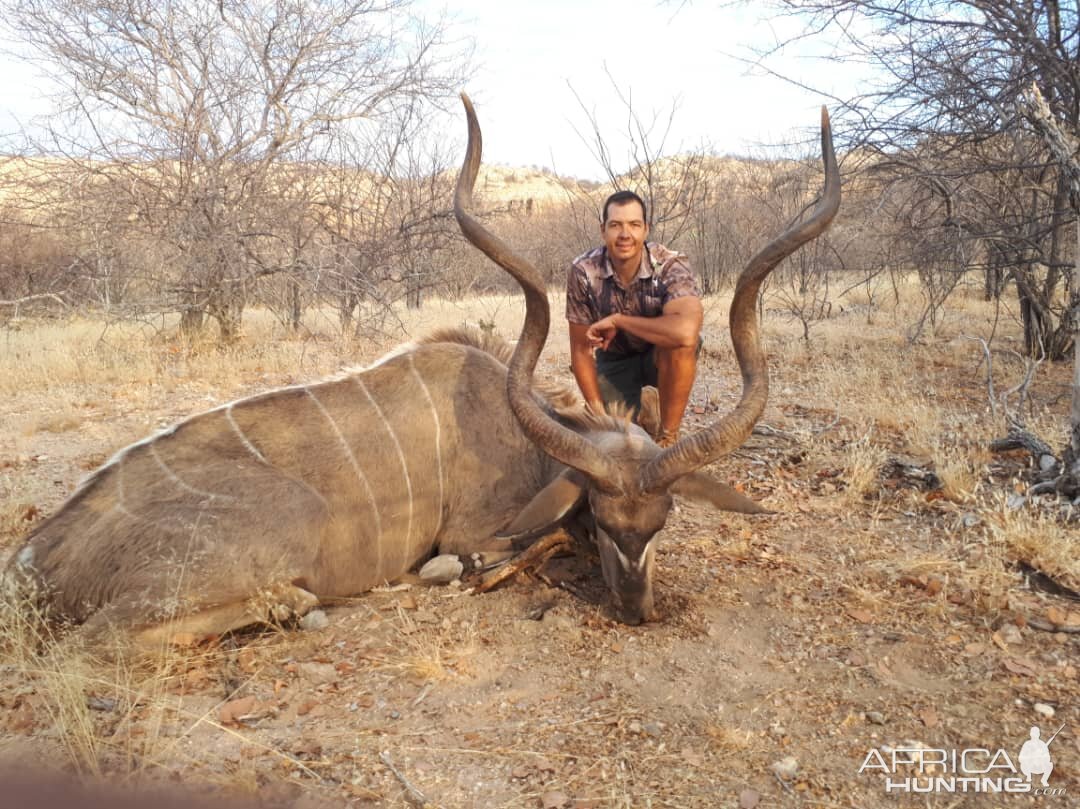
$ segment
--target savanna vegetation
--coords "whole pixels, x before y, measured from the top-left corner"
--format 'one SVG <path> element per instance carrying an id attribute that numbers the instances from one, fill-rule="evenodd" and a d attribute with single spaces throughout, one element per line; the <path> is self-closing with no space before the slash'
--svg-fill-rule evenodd
<path id="1" fill-rule="evenodd" d="M 832 229 L 773 274 L 761 302 L 772 377 L 770 407 L 751 441 L 715 471 L 778 513 L 765 518 L 723 517 L 684 505 L 669 523 L 658 553 L 661 623 L 634 629 L 614 622 L 603 608 L 592 559 L 559 560 L 497 592 L 470 597 L 468 580 L 448 588 L 389 587 L 328 609 L 328 625 L 287 626 L 198 645 L 181 638 L 154 659 L 131 661 L 44 628 L 15 603 L 0 607 L 0 763 L 42 765 L 124 785 L 180 780 L 275 804 L 319 806 L 895 806 L 879 775 L 858 772 L 869 749 L 1005 747 L 1014 755 L 1033 723 L 1056 730 L 1054 787 L 1079 790 L 1076 639 L 1080 626 L 1075 512 L 1078 436 L 1072 361 L 1080 313 L 1073 155 L 1053 145 L 1078 133 L 1078 12 L 1051 2 L 789 2 L 776 5 L 807 20 L 808 35 L 840 27 L 852 58 L 879 65 L 880 85 L 831 106 L 844 169 L 844 204 Z M 114 451 L 189 414 L 263 389 L 321 378 L 438 327 L 466 323 L 514 339 L 523 314 L 513 283 L 460 239 L 449 207 L 457 152 L 427 126 L 469 75 L 460 41 L 440 25 L 399 29 L 399 8 L 338 0 L 279 5 L 13 0 L 4 9 L 27 45 L 66 75 L 70 92 L 50 129 L 9 145 L 0 184 L 0 557 Z M 742 159 L 708 153 L 665 154 L 641 134 L 634 166 L 604 166 L 607 182 L 587 182 L 518 167 L 486 167 L 477 188 L 491 225 L 550 279 L 555 326 L 538 373 L 569 379 L 559 291 L 568 260 L 594 243 L 598 206 L 615 185 L 638 189 L 653 209 L 653 237 L 688 253 L 706 294 L 706 342 L 687 427 L 702 425 L 736 401 L 740 388 L 724 320 L 734 277 L 753 251 L 809 205 L 821 184 L 815 147 L 794 147 L 788 159 Z M 984 795 L 959 795 L 940 805 L 981 806 Z"/>

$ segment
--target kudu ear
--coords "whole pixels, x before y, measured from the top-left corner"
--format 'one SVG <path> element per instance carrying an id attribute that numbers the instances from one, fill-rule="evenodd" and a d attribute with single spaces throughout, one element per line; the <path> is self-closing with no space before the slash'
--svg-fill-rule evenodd
<path id="1" fill-rule="evenodd" d="M 709 505 L 721 510 L 747 514 L 768 514 L 775 513 L 705 473 L 696 471 L 681 478 L 672 485 L 669 491 L 697 502 Z"/>
<path id="2" fill-rule="evenodd" d="M 518 540 L 541 534 L 553 528 L 582 502 L 586 493 L 586 477 L 575 469 L 568 469 L 539 491 L 506 528 L 498 532 L 496 536 L 503 539 Z"/>

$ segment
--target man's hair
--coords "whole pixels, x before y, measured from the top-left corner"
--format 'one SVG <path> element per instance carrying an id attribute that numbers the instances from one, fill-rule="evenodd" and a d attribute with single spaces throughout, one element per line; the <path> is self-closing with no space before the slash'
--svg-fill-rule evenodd
<path id="1" fill-rule="evenodd" d="M 646 204 L 640 196 L 633 191 L 625 190 L 620 190 L 610 195 L 604 203 L 601 224 L 606 224 L 609 206 L 613 204 L 619 205 L 634 201 L 641 205 L 643 220 L 647 225 L 648 220 Z"/>

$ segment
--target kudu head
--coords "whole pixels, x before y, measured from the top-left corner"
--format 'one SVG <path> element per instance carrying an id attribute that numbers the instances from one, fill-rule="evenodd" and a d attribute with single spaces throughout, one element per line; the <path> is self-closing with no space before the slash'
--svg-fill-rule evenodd
<path id="1" fill-rule="evenodd" d="M 468 120 L 468 147 L 455 192 L 455 214 L 466 238 L 518 281 L 526 298 L 526 317 L 519 340 L 509 364 L 507 387 L 509 402 L 524 432 L 540 448 L 569 469 L 541 491 L 506 530 L 508 536 L 535 534 L 557 524 L 586 499 L 595 521 L 595 533 L 604 575 L 620 618 L 634 625 L 654 617 L 652 582 L 655 536 L 665 524 L 675 493 L 702 500 L 722 509 L 751 513 L 765 511 L 760 506 L 698 470 L 734 450 L 749 437 L 768 400 L 768 369 L 759 338 L 757 300 L 762 282 L 781 260 L 826 230 L 840 206 L 840 182 L 826 109 L 822 108 L 821 135 L 826 177 L 823 195 L 808 218 L 788 228 L 752 258 L 738 278 L 729 316 L 731 337 L 743 380 L 743 395 L 734 409 L 703 430 L 686 436 L 668 448 L 660 449 L 641 428 L 597 420 L 597 427 L 580 433 L 563 425 L 546 411 L 531 391 L 532 375 L 549 331 L 550 313 L 545 283 L 535 268 L 470 215 L 473 189 L 481 161 L 481 132 L 470 100 L 462 95 Z"/>

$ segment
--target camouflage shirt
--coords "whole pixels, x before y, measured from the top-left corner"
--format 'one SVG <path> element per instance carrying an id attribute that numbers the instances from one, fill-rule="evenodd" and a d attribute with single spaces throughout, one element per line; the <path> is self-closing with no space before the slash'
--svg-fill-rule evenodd
<path id="1" fill-rule="evenodd" d="M 628 287 L 623 287 L 607 257 L 605 247 L 598 247 L 576 258 L 570 266 L 567 277 L 566 318 L 570 323 L 587 326 L 613 313 L 649 317 L 659 316 L 669 301 L 686 296 L 700 296 L 696 280 L 690 269 L 687 257 L 656 243 L 646 243 L 639 272 Z M 621 330 L 607 350 L 613 354 L 641 353 L 651 348 L 649 343 Z"/>

